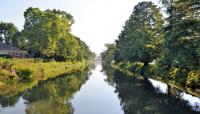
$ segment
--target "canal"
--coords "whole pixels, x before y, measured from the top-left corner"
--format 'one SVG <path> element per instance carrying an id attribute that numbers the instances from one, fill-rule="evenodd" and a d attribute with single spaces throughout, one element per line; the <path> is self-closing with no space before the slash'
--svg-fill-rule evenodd
<path id="1" fill-rule="evenodd" d="M 143 81 L 129 78 L 118 72 L 111 69 L 106 69 L 102 70 L 102 65 L 97 65 L 95 69 L 91 71 L 77 72 L 70 74 L 66 76 L 53 79 L 41 83 L 37 86 L 31 89 L 17 95 L 9 96 L 0 96 L 0 114 L 200 114 L 200 98 L 187 94 L 176 89 L 164 83 L 151 79 L 148 81 Z"/>

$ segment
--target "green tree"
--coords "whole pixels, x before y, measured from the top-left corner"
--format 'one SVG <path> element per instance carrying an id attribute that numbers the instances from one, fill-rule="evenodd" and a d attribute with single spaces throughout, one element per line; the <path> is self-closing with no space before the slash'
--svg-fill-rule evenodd
<path id="1" fill-rule="evenodd" d="M 164 43 L 163 50 L 163 54 L 159 62 L 158 63 L 158 69 L 161 70 L 160 76 L 164 77 L 167 79 L 173 80 L 184 85 L 186 84 L 188 77 L 189 74 L 192 74 L 193 70 L 199 70 L 200 68 L 199 66 L 200 62 L 200 45 L 199 47 L 200 39 L 200 14 L 199 16 L 200 1 L 198 0 L 163 0 L 162 2 L 166 7 L 168 16 L 167 21 L 168 24 L 165 27 Z M 198 79 L 199 79 L 198 83 L 200 82 L 199 75 L 193 75 L 196 77 L 192 77 Z"/>
<path id="2" fill-rule="evenodd" d="M 78 42 L 74 37 L 73 35 L 69 34 L 68 33 L 68 37 L 60 39 L 59 39 L 57 43 L 58 43 L 57 46 L 58 46 L 56 52 L 56 56 L 57 58 L 55 59 L 60 60 L 72 60 L 76 61 L 78 58 L 78 52 L 80 49 L 81 48 Z"/>
<path id="3" fill-rule="evenodd" d="M 108 49 L 102 53 L 101 54 L 102 61 L 102 65 L 104 69 L 110 69 L 111 65 L 112 67 L 112 63 L 113 61 L 115 56 L 116 48 L 115 44 L 105 44 L 105 47 Z"/>
<path id="4" fill-rule="evenodd" d="M 32 53 L 37 57 L 41 57 L 49 59 L 55 59 L 60 61 L 67 60 L 80 61 L 84 59 L 86 55 L 84 52 L 86 50 L 87 52 L 86 53 L 90 55 L 89 52 L 91 52 L 88 47 L 88 49 L 89 50 L 85 49 L 87 48 L 83 42 L 75 36 L 70 33 L 71 29 L 71 25 L 74 23 L 73 16 L 72 16 L 66 12 L 58 10 L 52 9 L 54 10 L 49 10 L 41 11 L 40 9 L 36 8 L 29 8 L 25 11 L 24 15 L 25 19 L 25 23 L 24 27 L 23 34 L 26 39 L 30 53 Z"/>
<path id="5" fill-rule="evenodd" d="M 19 37 L 17 37 L 19 33 L 17 27 L 12 23 L 8 23 L 0 22 L 0 41 L 1 43 L 5 43 L 15 45 L 19 44 L 18 43 L 18 39 L 17 38 Z"/>
<path id="6" fill-rule="evenodd" d="M 78 53 L 80 53 L 78 55 L 80 59 L 82 58 L 87 60 L 95 58 L 95 53 L 92 52 L 87 44 L 79 38 L 77 36 L 76 38 L 78 41 L 81 48 Z"/>
<path id="7" fill-rule="evenodd" d="M 145 67 L 147 67 L 149 63 L 156 59 L 160 56 L 161 48 L 163 40 L 163 33 L 162 29 L 164 23 L 162 13 L 161 13 L 159 8 L 151 2 L 141 2 L 135 6 L 134 10 L 130 17 L 126 22 L 123 30 L 119 36 L 119 39 L 116 41 L 117 45 L 116 43 L 118 50 L 115 60 L 134 62 L 140 62 L 144 63 L 144 65 L 141 71 L 141 75 L 144 75 L 144 71 Z"/>

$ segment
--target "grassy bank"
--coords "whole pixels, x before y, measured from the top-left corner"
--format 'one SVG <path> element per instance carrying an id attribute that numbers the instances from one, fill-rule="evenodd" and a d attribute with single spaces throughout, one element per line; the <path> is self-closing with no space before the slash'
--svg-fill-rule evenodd
<path id="1" fill-rule="evenodd" d="M 148 78 L 150 78 L 166 83 L 171 86 L 179 90 L 184 91 L 187 93 L 192 94 L 192 95 L 200 97 L 200 89 L 198 88 L 192 88 L 189 86 L 185 86 L 178 83 L 174 80 L 170 80 L 165 78 L 166 77 L 162 77 L 158 76 L 155 70 L 155 68 L 153 64 L 150 64 L 146 70 L 145 72 L 147 76 L 148 74 Z M 119 62 L 121 63 L 116 63 L 112 64 L 112 67 L 117 70 L 130 77 L 139 79 L 143 79 L 143 76 L 140 75 L 141 69 L 143 65 L 144 64 L 137 62 L 139 63 L 133 63 Z M 191 80 L 189 77 L 188 80 Z"/>
<path id="2" fill-rule="evenodd" d="M 90 61 L 74 62 L 66 61 L 68 62 L 54 62 L 56 61 L 48 62 L 44 62 L 40 60 L 28 59 L 1 59 L 0 63 L 1 67 L 0 72 L 0 94 L 18 93 L 26 90 L 33 87 L 39 83 L 39 82 L 44 81 L 48 79 L 54 78 L 58 76 L 62 76 L 64 74 L 73 72 L 83 70 L 91 63 Z"/>

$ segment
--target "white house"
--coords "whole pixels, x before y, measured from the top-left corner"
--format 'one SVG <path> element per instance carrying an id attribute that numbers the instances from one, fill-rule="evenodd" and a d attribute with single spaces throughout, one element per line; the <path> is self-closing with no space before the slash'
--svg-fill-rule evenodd
<path id="1" fill-rule="evenodd" d="M 16 47 L 9 44 L 1 43 L 0 44 L 0 55 L 10 55 L 11 57 L 18 58 L 22 58 L 26 57 L 27 51 L 25 51 Z"/>

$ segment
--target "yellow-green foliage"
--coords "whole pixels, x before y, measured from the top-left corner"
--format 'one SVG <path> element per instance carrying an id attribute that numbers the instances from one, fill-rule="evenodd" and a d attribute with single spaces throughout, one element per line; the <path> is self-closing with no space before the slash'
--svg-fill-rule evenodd
<path id="1" fill-rule="evenodd" d="M 3 69 L 1 69 L 0 72 L 0 80 L 3 80 L 8 81 L 13 80 L 17 78 L 17 75 L 15 74 L 10 73 L 10 71 Z"/>
<path id="2" fill-rule="evenodd" d="M 198 87 L 200 86 L 200 71 L 194 71 L 196 70 L 192 71 L 188 73 L 187 81 L 186 85 L 187 83 L 187 86 L 191 86 Z"/>
<path id="3" fill-rule="evenodd" d="M 20 75 L 20 73 L 16 73 L 19 75 L 13 74 L 11 74 L 11 72 L 7 70 L 3 69 L 4 70 L 0 70 L 0 94 L 4 94 L 14 92 L 21 92 L 38 84 L 39 81 L 44 81 L 50 78 L 54 78 L 61 75 L 75 71 L 81 70 L 85 70 L 83 69 L 90 64 L 88 61 L 76 62 L 69 62 L 71 61 L 65 62 L 48 62 L 36 61 L 33 59 L 9 59 L 8 61 L 15 64 L 12 67 L 12 69 L 16 70 L 16 72 L 27 71 L 30 71 L 31 72 L 29 77 L 31 77 L 31 81 L 23 81 L 21 80 L 26 79 L 25 75 L 26 76 L 27 72 L 24 73 L 26 74 L 22 76 L 18 76 Z M 10 76 L 14 76 L 13 80 L 11 80 L 12 79 L 7 77 L 12 77 Z M 8 79 L 13 83 L 7 83 L 8 81 Z"/>
<path id="4" fill-rule="evenodd" d="M 132 77 L 133 76 L 139 76 L 141 68 L 143 65 L 143 63 L 139 62 L 132 63 L 128 62 L 118 62 L 120 63 L 115 63 L 113 66 L 115 69 L 120 71 L 126 74 L 127 74 L 127 75 Z"/>

